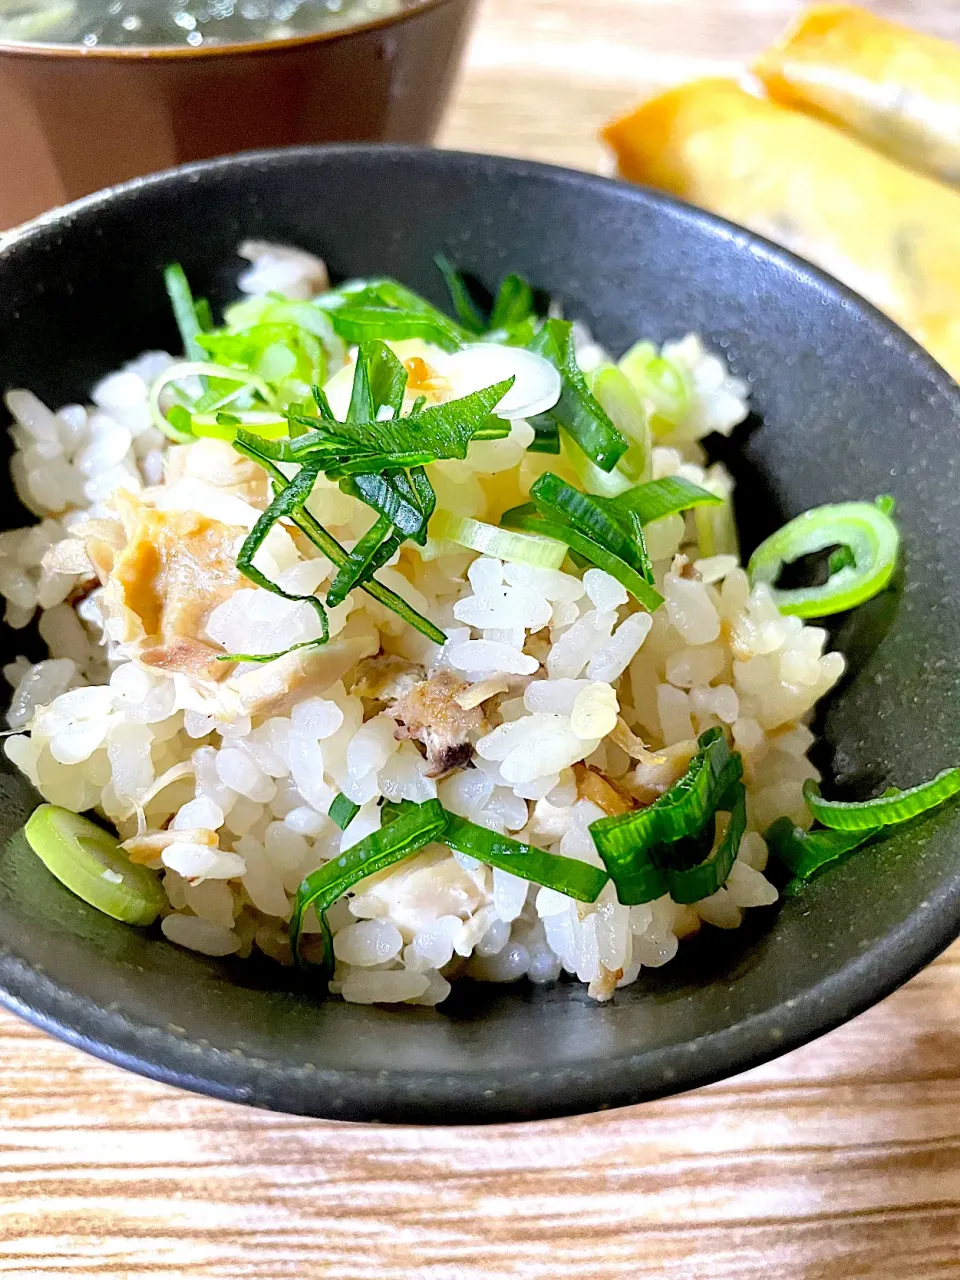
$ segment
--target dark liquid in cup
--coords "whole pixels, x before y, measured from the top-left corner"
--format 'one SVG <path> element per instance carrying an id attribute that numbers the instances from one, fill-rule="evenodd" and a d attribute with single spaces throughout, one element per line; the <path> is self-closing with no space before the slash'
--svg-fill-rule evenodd
<path id="1" fill-rule="evenodd" d="M 83 46 L 89 48 L 105 46 L 210 46 L 237 42 L 274 40 L 332 30 L 381 19 L 413 5 L 410 0 L 183 0 L 182 4 L 174 0 L 0 0 L 0 42 L 21 42 Z"/>

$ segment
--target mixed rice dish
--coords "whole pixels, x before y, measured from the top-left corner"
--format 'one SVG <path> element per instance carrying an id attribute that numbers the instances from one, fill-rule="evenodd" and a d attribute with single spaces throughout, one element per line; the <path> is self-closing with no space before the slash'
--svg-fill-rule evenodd
<path id="1" fill-rule="evenodd" d="M 297 250 L 247 243 L 241 295 L 218 327 L 177 266 L 166 273 L 185 353 L 148 352 L 95 385 L 88 404 L 49 409 L 27 389 L 9 392 L 15 489 L 37 523 L 0 534 L 0 584 L 10 628 L 36 623 L 50 657 L 3 668 L 12 692 L 4 751 L 47 801 L 28 822 L 27 839 L 54 874 L 94 907 L 211 957 L 262 955 L 315 976 L 317 990 L 362 1003 L 438 1005 L 457 978 L 545 984 L 573 974 L 599 1002 L 675 957 L 681 942 L 702 929 L 737 929 L 748 911 L 777 902 L 769 849 L 799 878 L 957 789 L 956 770 L 913 792 L 846 807 L 819 797 L 810 716 L 845 670 L 823 627 L 805 621 L 854 606 L 888 585 L 898 550 L 891 500 L 837 504 L 793 521 L 740 564 L 729 473 L 706 460 L 703 440 L 731 432 L 749 413 L 748 386 L 694 335 L 657 347 L 642 339 L 617 362 L 578 324 L 538 313 L 526 282 L 508 276 L 488 314 L 446 262 L 456 321 L 393 281 L 356 281 L 331 289 L 323 262 Z M 825 584 L 781 590 L 779 569 L 806 554 L 833 551 Z"/>

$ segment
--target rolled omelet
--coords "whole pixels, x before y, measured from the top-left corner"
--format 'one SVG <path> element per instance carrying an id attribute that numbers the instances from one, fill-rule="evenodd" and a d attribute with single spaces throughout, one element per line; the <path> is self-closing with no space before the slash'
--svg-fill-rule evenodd
<path id="1" fill-rule="evenodd" d="M 830 272 L 878 306 L 923 344 L 954 377 L 960 378 L 960 193 L 903 167 L 817 119 L 753 96 L 730 80 L 707 79 L 674 88 L 606 127 L 602 135 L 616 153 L 620 173 L 626 178 L 663 189 L 773 239 Z"/>
<path id="2" fill-rule="evenodd" d="M 912 31 L 852 5 L 818 5 L 805 12 L 780 43 L 763 54 L 753 68 L 772 99 L 813 112 L 853 132 L 887 154 L 948 181 L 960 184 L 960 46 Z"/>

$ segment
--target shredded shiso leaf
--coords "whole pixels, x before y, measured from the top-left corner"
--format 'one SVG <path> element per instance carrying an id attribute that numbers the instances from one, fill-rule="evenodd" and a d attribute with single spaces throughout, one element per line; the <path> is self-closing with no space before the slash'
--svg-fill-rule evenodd
<path id="1" fill-rule="evenodd" d="M 290 940 L 294 958 L 300 960 L 300 936 L 305 912 L 312 905 L 315 909 L 321 926 L 326 964 L 332 960 L 332 940 L 325 916 L 326 910 L 356 883 L 417 852 L 444 832 L 446 816 L 438 800 L 429 800 L 421 804 L 403 801 L 393 821 L 367 836 L 307 876 L 299 886 L 290 923 Z"/>
<path id="2" fill-rule="evenodd" d="M 609 878 L 606 872 L 579 860 L 552 853 L 497 833 L 447 811 L 445 829 L 441 839 L 451 849 L 540 885 L 564 894 L 579 901 L 594 902 Z"/>

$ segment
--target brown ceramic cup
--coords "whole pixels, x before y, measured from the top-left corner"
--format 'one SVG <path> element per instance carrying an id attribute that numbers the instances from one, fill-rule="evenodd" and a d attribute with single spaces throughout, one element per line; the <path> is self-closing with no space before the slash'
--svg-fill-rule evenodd
<path id="1" fill-rule="evenodd" d="M 456 70 L 475 0 L 421 0 L 391 18 L 342 30 L 276 41 L 227 44 L 209 47 L 100 47 L 0 44 L 0 228 L 10 227 L 44 210 L 120 181 L 187 161 L 251 149 L 338 140 L 359 141 L 429 142 L 435 131 Z"/>

